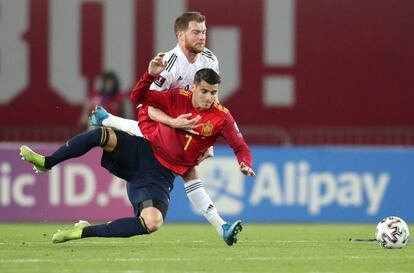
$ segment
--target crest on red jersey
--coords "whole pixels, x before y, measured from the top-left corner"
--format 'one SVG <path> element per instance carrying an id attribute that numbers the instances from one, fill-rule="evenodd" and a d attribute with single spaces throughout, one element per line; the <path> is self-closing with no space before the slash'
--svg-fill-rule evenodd
<path id="1" fill-rule="evenodd" d="M 201 135 L 204 136 L 211 136 L 212 134 L 213 129 L 213 125 L 210 123 L 207 123 L 203 124 L 201 131 Z"/>

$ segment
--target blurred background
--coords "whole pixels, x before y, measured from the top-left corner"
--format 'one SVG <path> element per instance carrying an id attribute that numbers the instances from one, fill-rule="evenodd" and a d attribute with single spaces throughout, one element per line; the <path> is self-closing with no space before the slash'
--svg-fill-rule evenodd
<path id="1" fill-rule="evenodd" d="M 285 221 L 374 222 L 387 215 L 395 214 L 409 221 L 414 221 L 413 204 L 409 194 L 413 192 L 414 138 L 414 32 L 414 2 L 410 0 L 389 1 L 385 0 L 352 1 L 348 0 L 208 0 L 0 0 L 0 221 L 47 221 L 80 219 L 105 220 L 133 213 L 125 198 L 125 183 L 110 175 L 100 167 L 100 151 L 95 151 L 84 157 L 66 162 L 46 174 L 34 175 L 29 165 L 19 160 L 18 146 L 30 143 L 40 152 L 49 153 L 60 143 L 85 129 L 86 115 L 96 103 L 102 104 L 113 113 L 131 118 L 135 117 L 134 108 L 128 101 L 128 91 L 147 67 L 148 62 L 155 52 L 172 50 L 176 43 L 173 27 L 174 19 L 186 10 L 199 10 L 207 19 L 207 46 L 219 58 L 222 81 L 220 102 L 230 109 L 252 150 L 257 178 L 247 178 L 240 175 L 232 152 L 227 146 L 217 145 L 216 156 L 201 165 L 202 178 L 224 218 L 261 222 Z M 192 210 L 179 179 L 175 184 L 168 220 L 173 221 L 204 221 Z"/>

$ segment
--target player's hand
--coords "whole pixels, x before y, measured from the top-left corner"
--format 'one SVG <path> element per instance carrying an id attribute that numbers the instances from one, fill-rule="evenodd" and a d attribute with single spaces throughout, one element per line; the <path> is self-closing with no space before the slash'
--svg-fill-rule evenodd
<path id="1" fill-rule="evenodd" d="M 201 163 L 204 160 L 210 157 L 213 157 L 214 155 L 214 153 L 213 146 L 209 147 L 197 160 L 197 165 Z"/>
<path id="2" fill-rule="evenodd" d="M 249 167 L 243 162 L 241 163 L 240 164 L 240 170 L 244 175 L 249 176 L 256 176 L 253 170 Z"/>
<path id="3" fill-rule="evenodd" d="M 201 116 L 199 115 L 192 119 L 187 119 L 192 116 L 192 113 L 186 113 L 188 114 L 183 114 L 175 118 L 170 121 L 170 125 L 171 127 L 179 129 L 184 130 L 192 134 L 198 135 L 200 134 L 193 129 L 195 129 L 203 125 L 204 124 L 198 124 L 201 118 Z"/>
<path id="4" fill-rule="evenodd" d="M 162 59 L 165 55 L 165 53 L 158 53 L 150 62 L 148 68 L 148 73 L 153 76 L 157 76 L 164 70 L 166 66 L 166 61 Z"/>

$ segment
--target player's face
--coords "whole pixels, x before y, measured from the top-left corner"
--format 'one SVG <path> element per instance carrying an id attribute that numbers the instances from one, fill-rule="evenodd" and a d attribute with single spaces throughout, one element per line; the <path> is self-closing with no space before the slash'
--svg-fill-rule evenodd
<path id="1" fill-rule="evenodd" d="M 183 33 L 184 45 L 186 49 L 192 53 L 197 54 L 203 51 L 205 47 L 206 39 L 206 33 L 207 29 L 206 28 L 205 22 L 201 22 L 201 23 L 194 21 L 190 21 L 188 25 L 188 29 Z"/>
<path id="2" fill-rule="evenodd" d="M 212 104 L 216 101 L 217 94 L 218 92 L 219 84 L 214 84 L 212 85 L 204 81 L 201 81 L 200 83 L 193 86 L 193 93 L 192 102 L 194 107 L 200 109 L 205 110 L 210 108 Z"/>

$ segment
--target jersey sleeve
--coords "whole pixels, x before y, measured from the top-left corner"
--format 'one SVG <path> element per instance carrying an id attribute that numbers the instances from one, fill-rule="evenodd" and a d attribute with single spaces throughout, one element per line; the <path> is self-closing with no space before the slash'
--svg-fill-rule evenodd
<path id="1" fill-rule="evenodd" d="M 140 79 L 136 84 L 132 90 L 130 94 L 130 98 L 132 102 L 136 105 L 141 104 L 145 104 L 159 109 L 165 112 L 167 112 L 169 108 L 174 100 L 174 95 L 175 97 L 176 92 L 172 91 L 175 89 L 169 89 L 162 92 L 157 91 L 153 90 L 150 90 L 150 86 L 156 78 L 155 76 L 152 76 L 145 72 Z"/>
<path id="2" fill-rule="evenodd" d="M 171 73 L 164 70 L 154 81 L 151 85 L 150 88 L 152 90 L 160 91 L 171 88 L 171 85 L 173 77 Z"/>
<path id="3" fill-rule="evenodd" d="M 160 73 L 160 74 L 154 81 L 151 85 L 150 88 L 152 90 L 161 91 L 163 90 L 172 88 L 172 86 L 174 78 L 174 70 L 168 69 L 167 68 L 174 66 L 174 62 L 175 63 L 177 58 L 175 53 L 172 53 L 165 56 L 164 59 L 166 62 L 166 69 Z"/>
<path id="4" fill-rule="evenodd" d="M 215 60 L 212 64 L 212 69 L 216 71 L 215 72 L 219 74 L 220 73 L 219 68 L 219 62 L 216 56 L 215 59 Z"/>
<path id="5" fill-rule="evenodd" d="M 230 113 L 228 113 L 221 133 L 233 150 L 238 160 L 239 164 L 243 162 L 248 166 L 252 168 L 252 158 L 251 153 L 235 121 Z"/>

